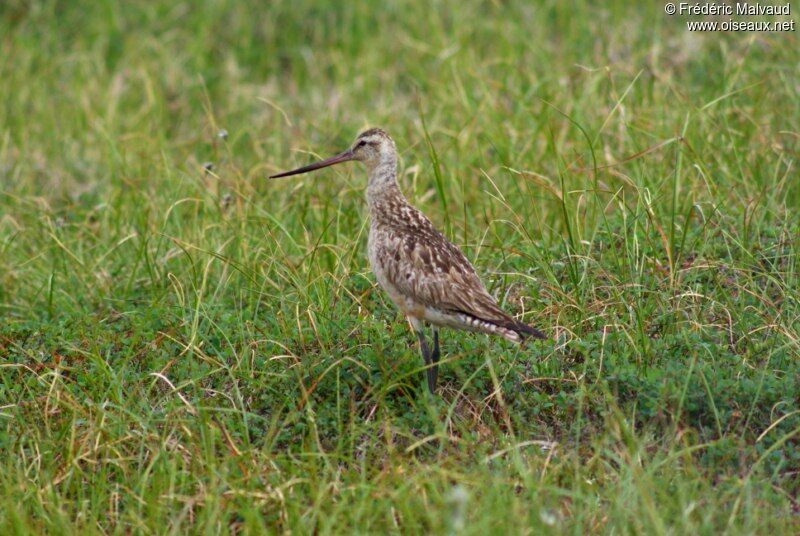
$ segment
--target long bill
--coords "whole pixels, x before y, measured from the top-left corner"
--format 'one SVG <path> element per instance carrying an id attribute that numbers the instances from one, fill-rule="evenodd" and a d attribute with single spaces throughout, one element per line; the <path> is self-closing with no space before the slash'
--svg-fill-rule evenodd
<path id="1" fill-rule="evenodd" d="M 330 166 L 343 162 L 349 161 L 354 159 L 354 156 L 351 150 L 347 150 L 337 155 L 321 161 L 302 167 L 293 170 L 280 173 L 269 177 L 272 179 L 290 176 L 293 175 L 305 173 Z"/>

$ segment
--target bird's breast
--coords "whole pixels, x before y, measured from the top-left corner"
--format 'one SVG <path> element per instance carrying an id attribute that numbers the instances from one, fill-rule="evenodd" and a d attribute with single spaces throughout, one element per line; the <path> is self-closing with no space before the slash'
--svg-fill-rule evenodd
<path id="1" fill-rule="evenodd" d="M 368 240 L 368 257 L 372 270 L 381 286 L 385 289 L 393 285 L 390 284 L 392 267 L 389 261 L 388 255 L 391 250 L 393 244 L 387 233 L 373 225 L 370 229 Z"/>
<path id="2" fill-rule="evenodd" d="M 368 255 L 372 270 L 376 277 L 378 284 L 384 289 L 395 304 L 405 315 L 420 318 L 424 317 L 424 307 L 410 296 L 405 293 L 393 282 L 397 280 L 398 263 L 397 255 L 400 242 L 394 234 L 376 226 L 372 226 L 368 238 Z"/>

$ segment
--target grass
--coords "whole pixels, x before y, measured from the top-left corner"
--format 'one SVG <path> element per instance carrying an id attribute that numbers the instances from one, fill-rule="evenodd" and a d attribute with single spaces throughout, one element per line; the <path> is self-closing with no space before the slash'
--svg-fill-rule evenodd
<path id="1" fill-rule="evenodd" d="M 0 526 L 4 534 L 281 532 L 791 534 L 800 532 L 800 183 L 797 179 L 800 56 L 796 33 L 688 33 L 683 19 L 632 3 L 492 2 L 281 2 L 129 3 L 6 0 L 0 11 L 0 306 Z M 504 307 L 553 337 L 521 348 L 473 334 L 444 331 L 440 397 L 427 397 L 414 337 L 375 282 L 366 259 L 365 173 L 354 164 L 297 179 L 270 183 L 264 176 L 341 150 L 366 126 L 384 126 L 401 147 L 401 188 L 464 249 Z"/>

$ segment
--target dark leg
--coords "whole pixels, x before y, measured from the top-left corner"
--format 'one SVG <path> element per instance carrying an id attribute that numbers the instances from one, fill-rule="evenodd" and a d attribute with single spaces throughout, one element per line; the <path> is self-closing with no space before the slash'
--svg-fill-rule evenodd
<path id="1" fill-rule="evenodd" d="M 434 346 L 433 350 L 430 356 L 430 361 L 433 366 L 429 370 L 429 384 L 432 380 L 432 383 L 435 387 L 438 377 L 438 365 L 440 358 L 439 333 L 438 327 L 433 327 Z"/>
<path id="2" fill-rule="evenodd" d="M 432 358 L 431 352 L 424 335 L 424 333 L 421 329 L 416 332 L 419 340 L 421 353 L 426 365 L 430 367 L 426 369 L 427 377 L 428 387 L 432 395 L 435 391 L 436 379 L 436 373 L 435 368 L 431 368 Z"/>

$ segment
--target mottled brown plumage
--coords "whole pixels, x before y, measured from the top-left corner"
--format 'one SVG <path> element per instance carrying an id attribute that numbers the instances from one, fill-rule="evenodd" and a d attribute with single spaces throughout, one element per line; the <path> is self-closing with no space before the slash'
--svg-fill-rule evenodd
<path id="1" fill-rule="evenodd" d="M 516 320 L 504 312 L 482 284 L 473 267 L 458 247 L 437 230 L 426 216 L 410 204 L 402 194 L 396 181 L 397 153 L 393 140 L 382 129 L 371 129 L 360 134 L 350 149 L 332 158 L 272 177 L 276 178 L 306 172 L 349 160 L 359 160 L 367 166 L 369 173 L 367 197 L 371 219 L 368 246 L 369 259 L 377 280 L 408 319 L 418 336 L 423 356 L 428 367 L 428 384 L 432 393 L 435 389 L 439 356 L 438 327 L 446 327 L 498 335 L 517 343 L 529 336 L 545 338 L 540 331 Z M 434 349 L 430 351 L 423 333 L 424 322 L 434 325 Z"/>

